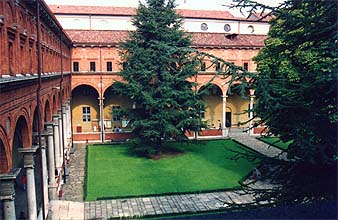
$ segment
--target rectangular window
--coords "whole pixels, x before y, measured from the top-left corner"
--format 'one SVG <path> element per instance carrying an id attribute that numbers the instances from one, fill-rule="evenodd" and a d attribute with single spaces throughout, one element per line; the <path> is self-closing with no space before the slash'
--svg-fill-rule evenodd
<path id="1" fill-rule="evenodd" d="M 203 62 L 201 64 L 201 71 L 206 71 L 206 64 L 207 63 Z"/>
<path id="2" fill-rule="evenodd" d="M 90 62 L 90 70 L 91 72 L 96 71 L 96 69 L 95 62 Z"/>
<path id="3" fill-rule="evenodd" d="M 113 113 L 113 121 L 120 121 L 120 117 L 116 116 L 116 113 L 114 116 L 114 109 L 118 109 L 121 107 L 119 106 L 114 106 L 112 107 Z"/>
<path id="4" fill-rule="evenodd" d="M 79 72 L 79 62 L 73 62 L 73 72 Z"/>
<path id="5" fill-rule="evenodd" d="M 216 71 L 220 71 L 220 63 L 218 62 L 216 62 L 216 68 L 215 66 Z"/>
<path id="6" fill-rule="evenodd" d="M 245 62 L 243 66 L 244 69 L 248 71 L 248 63 Z"/>
<path id="7" fill-rule="evenodd" d="M 203 118 L 205 118 L 205 111 L 201 111 L 200 113 L 200 117 Z"/>
<path id="8" fill-rule="evenodd" d="M 91 120 L 90 107 L 82 107 L 83 122 L 90 122 Z"/>
<path id="9" fill-rule="evenodd" d="M 107 71 L 110 72 L 112 71 L 112 62 L 107 62 Z"/>

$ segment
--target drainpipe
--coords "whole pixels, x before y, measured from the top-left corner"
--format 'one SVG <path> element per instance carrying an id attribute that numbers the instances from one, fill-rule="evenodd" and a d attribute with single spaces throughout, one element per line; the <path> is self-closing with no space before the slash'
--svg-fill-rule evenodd
<path id="1" fill-rule="evenodd" d="M 101 45 L 99 45 L 99 51 L 100 71 L 100 101 L 99 99 L 100 110 L 101 132 L 101 141 L 103 144 L 104 140 L 104 125 L 103 118 L 104 120 L 103 113 L 103 91 L 102 72 L 102 54 Z"/>
<path id="2" fill-rule="evenodd" d="M 41 132 L 41 115 L 40 108 L 41 104 L 40 100 L 41 82 L 41 41 L 40 34 L 41 36 L 40 21 L 40 0 L 37 0 L 36 3 L 37 17 L 37 21 L 36 25 L 37 29 L 37 42 L 38 46 L 37 51 L 38 63 L 37 61 L 38 67 L 37 69 L 38 73 L 38 81 L 37 96 L 37 100 L 38 128 L 38 138 L 40 158 L 41 169 L 40 173 L 41 189 L 40 188 L 41 193 L 41 197 L 42 213 L 43 219 L 45 219 L 45 210 L 44 185 L 45 183 L 43 182 L 44 176 L 43 161 L 42 151 Z"/>
<path id="3" fill-rule="evenodd" d="M 65 184 L 66 182 L 66 178 L 65 159 L 64 150 L 65 152 L 64 134 L 64 128 L 63 123 L 66 123 L 64 122 L 63 113 L 62 103 L 63 101 L 63 96 L 62 92 L 63 88 L 63 58 L 62 41 L 62 32 L 60 29 L 60 58 L 61 56 L 60 64 L 61 72 L 60 89 L 60 101 L 61 115 L 62 127 L 60 124 L 62 131 L 62 139 L 61 143 L 60 143 L 62 147 L 61 146 L 62 152 L 62 156 L 63 164 L 62 162 L 63 174 L 63 178 Z"/>

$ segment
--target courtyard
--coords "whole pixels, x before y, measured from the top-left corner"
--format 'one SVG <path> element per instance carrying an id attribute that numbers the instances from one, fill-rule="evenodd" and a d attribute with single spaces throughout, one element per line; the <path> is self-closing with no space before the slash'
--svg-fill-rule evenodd
<path id="1" fill-rule="evenodd" d="M 232 189 L 240 186 L 239 181 L 245 178 L 255 166 L 259 164 L 259 160 L 250 161 L 243 159 L 234 160 L 235 153 L 229 150 L 244 152 L 249 151 L 253 153 L 250 149 L 231 140 L 211 140 L 209 141 L 191 141 L 184 143 L 175 142 L 168 145 L 167 148 L 171 148 L 172 153 L 168 155 L 164 155 L 160 158 L 147 158 L 135 156 L 128 151 L 128 144 L 114 145 L 92 145 L 88 146 L 87 168 L 86 191 L 86 201 L 111 198 L 166 194 L 197 192 L 215 191 L 219 190 Z"/>

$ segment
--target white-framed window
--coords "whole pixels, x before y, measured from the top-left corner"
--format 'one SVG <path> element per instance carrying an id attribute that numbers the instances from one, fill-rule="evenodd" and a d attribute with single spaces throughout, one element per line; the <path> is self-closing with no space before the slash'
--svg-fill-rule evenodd
<path id="1" fill-rule="evenodd" d="M 114 114 L 114 109 L 118 109 L 121 107 L 119 106 L 112 106 L 113 113 L 113 117 L 112 120 L 115 121 L 120 121 L 120 117 L 119 117 L 115 115 Z"/>
<path id="2" fill-rule="evenodd" d="M 83 109 L 82 110 L 83 122 L 90 122 L 91 120 L 90 107 L 86 106 L 81 108 Z"/>

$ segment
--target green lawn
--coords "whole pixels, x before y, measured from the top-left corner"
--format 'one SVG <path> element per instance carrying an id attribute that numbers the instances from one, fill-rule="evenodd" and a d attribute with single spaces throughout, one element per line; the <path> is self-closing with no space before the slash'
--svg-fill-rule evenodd
<path id="1" fill-rule="evenodd" d="M 225 149 L 225 144 L 228 148 L 238 150 L 243 152 L 248 149 L 230 140 L 216 140 L 212 141 L 202 141 L 197 144 L 177 143 L 173 143 L 177 149 L 184 149 L 185 153 L 179 155 L 167 157 L 157 160 L 142 158 L 130 155 L 125 145 L 96 145 L 88 147 L 86 194 L 86 200 L 95 200 L 99 198 L 124 197 L 157 194 L 185 192 L 207 191 L 231 188 L 239 186 L 238 181 L 244 177 L 257 165 L 258 161 L 254 164 L 244 159 L 236 160 L 229 159 L 236 154 Z"/>
<path id="2" fill-rule="evenodd" d="M 257 138 L 260 140 L 267 143 L 272 145 L 273 146 L 274 146 L 283 150 L 286 150 L 288 147 L 290 143 L 291 145 L 292 141 L 285 142 L 281 141 L 278 137 L 259 137 L 261 138 Z"/>

